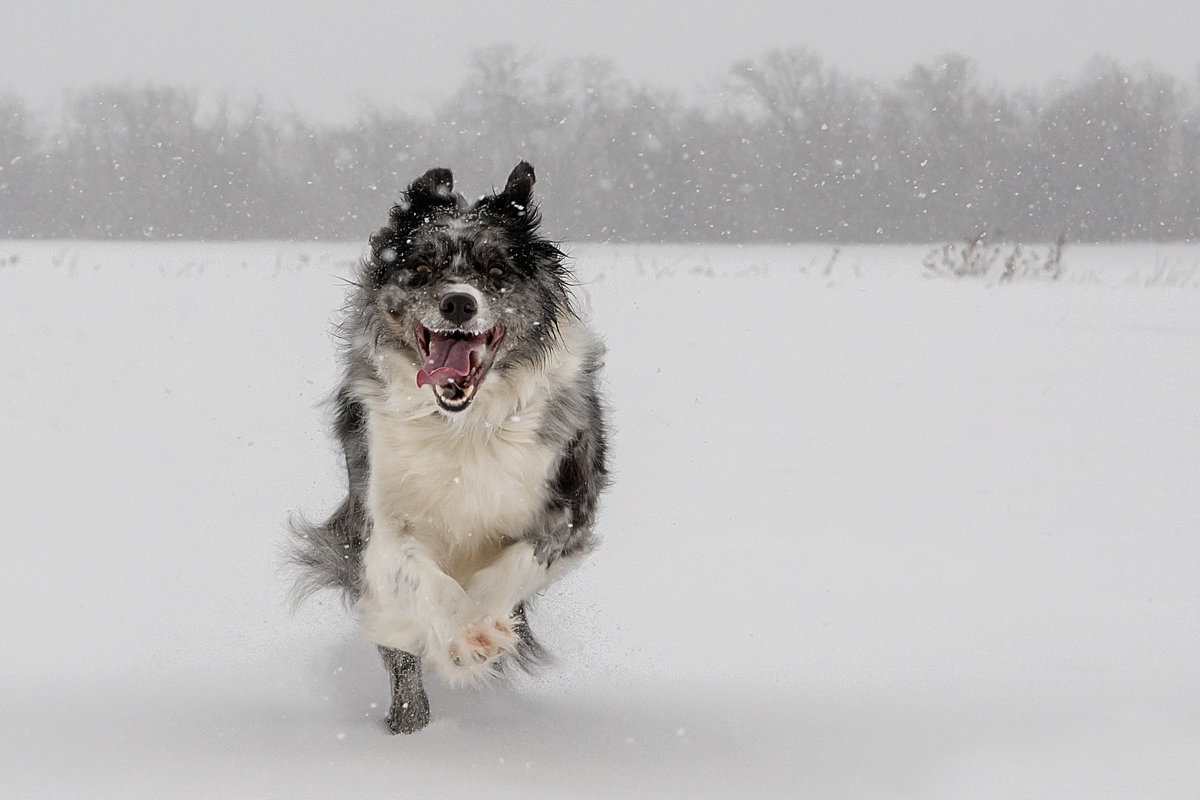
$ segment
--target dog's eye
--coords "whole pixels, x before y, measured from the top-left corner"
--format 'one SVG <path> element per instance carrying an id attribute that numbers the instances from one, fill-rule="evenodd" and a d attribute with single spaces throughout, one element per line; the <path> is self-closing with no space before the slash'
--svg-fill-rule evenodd
<path id="1" fill-rule="evenodd" d="M 428 264 L 421 263 L 414 268 L 417 273 L 428 273 L 432 270 Z"/>
<path id="2" fill-rule="evenodd" d="M 494 277 L 500 277 L 504 275 L 504 271 L 501 267 L 497 266 L 491 266 L 488 271 L 488 275 Z"/>

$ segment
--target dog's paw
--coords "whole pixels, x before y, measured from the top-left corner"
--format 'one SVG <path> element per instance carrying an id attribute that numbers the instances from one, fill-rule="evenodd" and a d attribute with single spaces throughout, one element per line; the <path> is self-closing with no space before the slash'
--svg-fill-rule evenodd
<path id="1" fill-rule="evenodd" d="M 495 676 L 499 659 L 504 655 L 516 652 L 519 641 L 519 637 L 508 620 L 500 620 L 486 617 L 468 625 L 444 647 L 432 664 L 451 684 L 480 684 Z"/>
<path id="2" fill-rule="evenodd" d="M 385 719 L 385 725 L 392 734 L 410 734 L 420 730 L 429 724 L 431 718 L 429 704 L 426 694 L 418 688 L 415 693 L 408 693 L 401 697 L 394 698 L 393 703 Z"/>

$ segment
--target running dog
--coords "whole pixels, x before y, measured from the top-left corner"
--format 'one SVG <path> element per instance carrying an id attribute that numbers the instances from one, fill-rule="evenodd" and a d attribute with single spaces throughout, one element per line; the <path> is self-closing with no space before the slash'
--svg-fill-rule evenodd
<path id="1" fill-rule="evenodd" d="M 593 525 L 599 494 L 607 486 L 605 415 L 597 384 L 604 351 L 599 339 L 574 311 L 564 253 L 539 233 L 540 215 L 533 199 L 534 169 L 523 161 L 511 173 L 503 189 L 470 203 L 454 191 L 451 171 L 433 168 L 409 185 L 383 228 L 370 237 L 370 255 L 363 259 L 340 326 L 344 374 L 334 400 L 336 434 L 345 456 L 349 494 L 329 519 L 319 525 L 295 519 L 293 561 L 303 569 L 298 596 L 329 586 L 343 590 L 353 607 L 362 637 L 377 645 L 391 679 L 392 699 L 385 723 L 393 733 L 414 733 L 431 721 L 421 665 L 431 665 L 452 683 L 476 683 L 497 674 L 507 662 L 527 667 L 542 654 L 525 618 L 528 601 L 581 559 L 595 544 Z"/>

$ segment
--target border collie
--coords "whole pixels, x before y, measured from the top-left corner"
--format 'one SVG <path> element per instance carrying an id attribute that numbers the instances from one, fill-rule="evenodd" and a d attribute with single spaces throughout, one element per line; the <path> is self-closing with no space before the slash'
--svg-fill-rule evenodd
<path id="1" fill-rule="evenodd" d="M 454 191 L 451 171 L 436 167 L 413 182 L 390 212 L 389 223 L 371 237 L 340 326 L 344 375 L 335 397 L 335 431 L 345 454 L 349 495 L 324 524 L 293 520 L 294 562 L 304 569 L 297 588 L 299 598 L 323 587 L 341 588 L 353 606 L 362 637 L 377 645 L 391 679 L 392 698 L 386 724 L 393 733 L 415 733 L 431 720 L 422 682 L 422 663 L 431 666 L 452 683 L 476 683 L 497 674 L 507 662 L 528 667 L 542 653 L 527 624 L 526 604 L 594 546 L 593 522 L 599 494 L 607 484 L 605 420 L 597 383 L 604 347 L 573 310 L 564 253 L 539 233 L 540 214 L 533 201 L 534 168 L 521 161 L 503 188 L 470 204 Z"/>

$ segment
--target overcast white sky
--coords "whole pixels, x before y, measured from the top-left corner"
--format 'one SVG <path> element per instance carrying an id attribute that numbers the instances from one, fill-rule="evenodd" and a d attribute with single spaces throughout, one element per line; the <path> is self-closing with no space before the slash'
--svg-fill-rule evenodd
<path id="1" fill-rule="evenodd" d="M 954 50 L 976 59 L 983 77 L 1011 85 L 1043 86 L 1057 76 L 1077 74 L 1090 57 L 1101 52 L 1131 63 L 1147 60 L 1192 81 L 1200 63 L 1200 4 L 1193 0 L 1145 0 L 1107 4 L 1092 0 L 914 0 L 905 3 L 882 0 L 743 0 L 706 7 L 695 0 L 618 0 L 448 3 L 371 0 L 356 2 L 217 0 L 205 3 L 155 2 L 148 0 L 0 0 L 0 91 L 16 92 L 37 108 L 51 108 L 65 89 L 123 80 L 159 82 L 240 93 L 260 89 L 275 103 L 328 119 L 354 114 L 363 98 L 385 107 L 427 113 L 458 85 L 469 53 L 483 45 L 508 43 L 542 58 L 589 55 L 611 59 L 623 74 L 638 81 L 692 91 L 711 84 L 737 59 L 758 56 L 770 48 L 803 44 L 843 71 L 878 78 L 899 77 L 914 63 Z"/>

